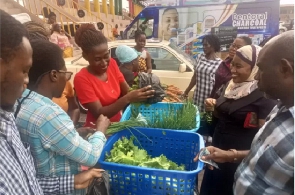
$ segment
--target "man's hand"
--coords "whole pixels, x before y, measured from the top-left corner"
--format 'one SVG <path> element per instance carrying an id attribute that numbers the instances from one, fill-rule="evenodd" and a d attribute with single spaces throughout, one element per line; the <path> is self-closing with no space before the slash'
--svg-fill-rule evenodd
<path id="1" fill-rule="evenodd" d="M 91 168 L 93 169 L 90 169 L 74 176 L 74 188 L 77 189 L 84 189 L 88 187 L 92 182 L 94 178 L 98 178 L 102 177 L 102 173 L 105 171 L 102 169 L 97 169 Z"/>
<path id="2" fill-rule="evenodd" d="M 218 148 L 211 146 L 210 145 L 207 149 L 210 153 L 209 155 L 205 156 L 202 157 L 202 160 L 213 160 L 215 162 L 220 163 L 231 162 L 234 158 L 234 153 L 232 151 L 228 151 L 222 150 Z M 199 153 L 194 159 L 195 163 L 198 159 L 199 161 Z M 211 166 L 209 166 L 209 169 L 213 170 L 213 167 Z"/>
<path id="3" fill-rule="evenodd" d="M 87 127 L 81 127 L 76 129 L 80 136 L 84 138 L 85 137 L 90 133 L 94 133 L 95 132 L 93 128 Z"/>
<path id="4" fill-rule="evenodd" d="M 103 132 L 105 135 L 108 128 L 110 125 L 110 120 L 106 117 L 104 115 L 100 115 L 96 122 L 96 129 L 99 131 Z"/>

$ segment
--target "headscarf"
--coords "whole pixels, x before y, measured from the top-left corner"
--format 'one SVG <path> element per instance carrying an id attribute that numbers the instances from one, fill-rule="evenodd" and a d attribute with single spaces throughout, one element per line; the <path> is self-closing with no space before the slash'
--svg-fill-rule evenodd
<path id="1" fill-rule="evenodd" d="M 258 86 L 257 87 L 257 82 L 254 78 L 256 75 L 258 71 L 258 67 L 256 65 L 258 55 L 261 49 L 261 47 L 254 45 L 247 45 L 237 50 L 237 51 L 235 55 L 239 57 L 241 60 L 245 62 L 251 66 L 252 70 L 250 75 L 246 81 L 241 83 L 234 83 L 232 78 L 230 81 L 225 91 L 224 97 L 229 98 L 227 99 L 232 99 L 236 100 L 246 96 L 253 92 Z"/>
<path id="2" fill-rule="evenodd" d="M 131 62 L 139 57 L 139 53 L 134 49 L 128 46 L 124 45 L 119 45 L 121 46 L 118 46 L 115 52 L 116 56 L 117 57 L 121 64 L 123 64 Z"/>

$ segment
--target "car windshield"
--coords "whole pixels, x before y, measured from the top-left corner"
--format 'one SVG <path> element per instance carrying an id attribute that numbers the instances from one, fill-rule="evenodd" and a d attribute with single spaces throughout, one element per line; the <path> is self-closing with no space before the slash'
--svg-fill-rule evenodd
<path id="1" fill-rule="evenodd" d="M 191 62 L 192 65 L 195 65 L 196 62 L 194 58 L 186 53 L 178 47 L 177 46 L 175 43 L 170 43 L 168 46 L 172 48 L 174 50 L 179 54 L 181 55 L 190 62 Z"/>

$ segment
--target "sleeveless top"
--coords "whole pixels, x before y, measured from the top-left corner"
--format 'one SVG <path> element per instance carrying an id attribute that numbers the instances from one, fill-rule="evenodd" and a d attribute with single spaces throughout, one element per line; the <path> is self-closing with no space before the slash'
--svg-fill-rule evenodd
<path id="1" fill-rule="evenodd" d="M 147 55 L 147 51 L 145 50 L 144 49 L 141 53 L 141 54 L 139 58 L 139 72 L 147 72 L 147 65 L 146 61 Z"/>

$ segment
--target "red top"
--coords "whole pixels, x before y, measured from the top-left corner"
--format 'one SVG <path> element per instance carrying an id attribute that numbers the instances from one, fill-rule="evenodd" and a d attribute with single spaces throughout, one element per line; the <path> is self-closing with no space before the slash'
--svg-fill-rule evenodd
<path id="1" fill-rule="evenodd" d="M 120 83 L 125 81 L 123 76 L 119 69 L 117 64 L 115 60 L 111 58 L 109 64 L 107 71 L 107 81 L 101 81 L 95 76 L 88 72 L 86 68 L 81 69 L 75 76 L 74 81 L 74 86 L 79 100 L 82 105 L 93 102 L 98 101 L 100 102 L 102 106 L 107 106 L 112 104 L 119 98 L 121 94 Z M 91 127 L 94 126 L 90 124 L 90 122 L 95 123 L 97 119 L 88 111 L 85 126 L 89 126 Z M 109 120 L 112 122 L 116 122 L 120 121 L 121 117 L 121 112 L 119 112 Z"/>

